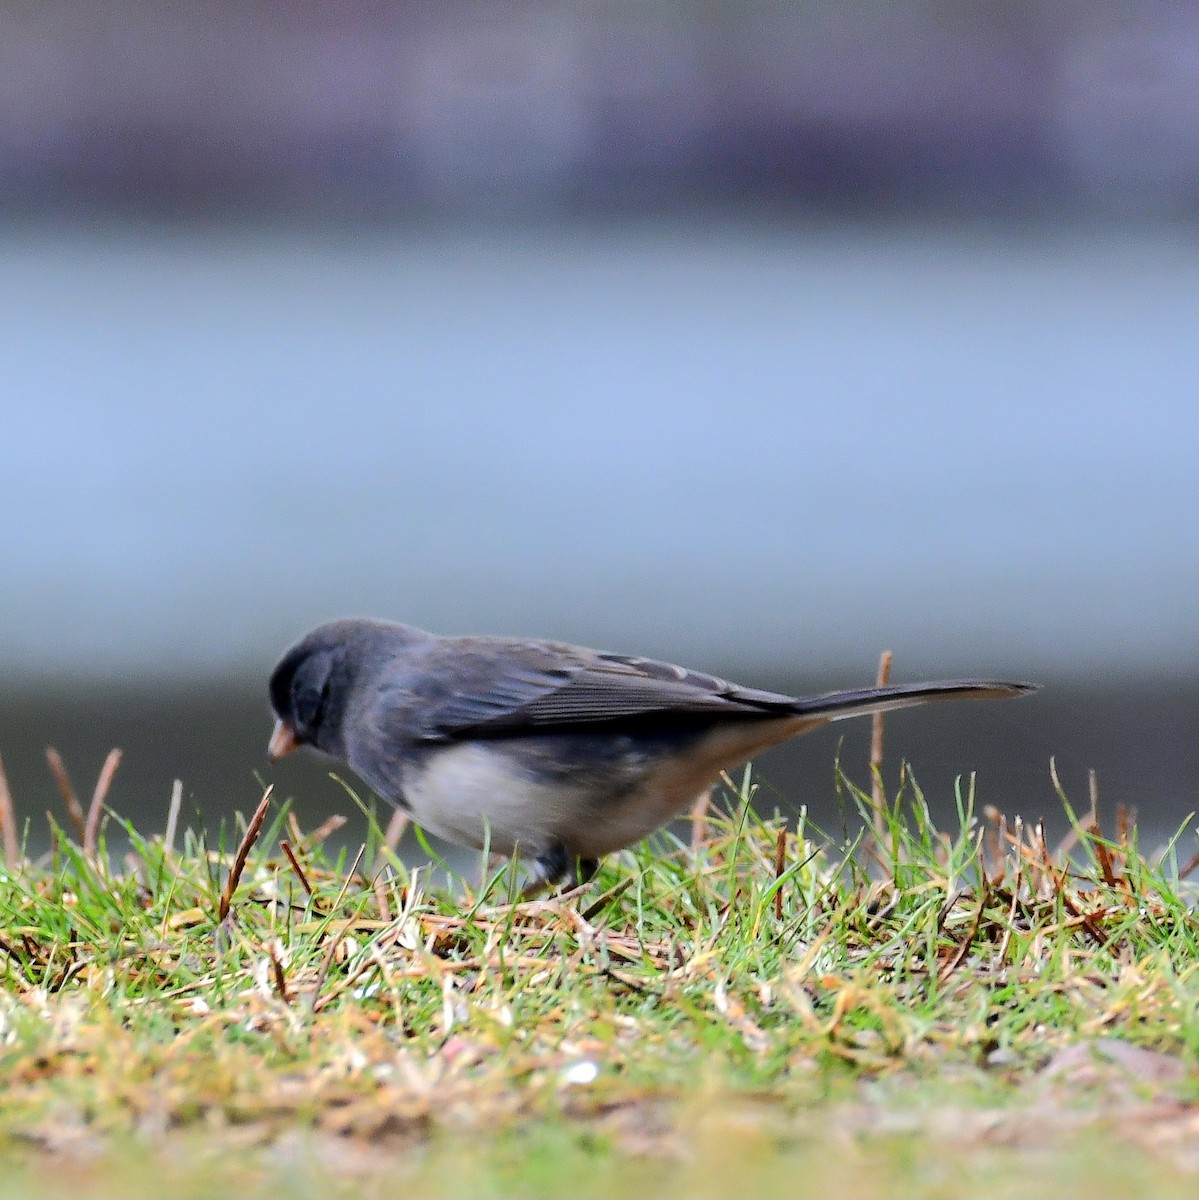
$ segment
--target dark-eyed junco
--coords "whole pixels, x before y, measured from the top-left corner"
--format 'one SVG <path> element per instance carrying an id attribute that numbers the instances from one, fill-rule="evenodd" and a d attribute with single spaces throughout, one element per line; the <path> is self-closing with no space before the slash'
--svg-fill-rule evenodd
<path id="1" fill-rule="evenodd" d="M 548 641 L 495 637 L 441 637 L 405 625 L 350 618 L 321 625 L 286 652 L 270 678 L 270 698 L 277 721 L 268 754 L 280 758 L 299 745 L 310 745 L 346 763 L 382 797 L 410 812 L 417 824 L 457 845 L 522 855 L 533 862 L 533 886 L 556 883 L 575 866 L 581 879 L 589 877 L 601 856 L 633 844 L 680 813 L 725 772 L 764 749 L 830 721 L 942 699 L 1018 696 L 1035 689 L 1024 683 L 954 680 L 857 689 L 799 698 L 749 688 L 669 664 Z"/>

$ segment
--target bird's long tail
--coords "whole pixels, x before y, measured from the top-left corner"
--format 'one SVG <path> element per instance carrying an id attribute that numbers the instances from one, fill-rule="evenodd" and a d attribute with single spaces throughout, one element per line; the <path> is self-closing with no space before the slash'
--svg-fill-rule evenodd
<path id="1" fill-rule="evenodd" d="M 1036 691 L 1037 685 L 1020 682 L 965 680 L 948 680 L 830 692 L 796 700 L 794 710 L 797 715 L 818 716 L 830 721 L 861 715 L 888 711 L 939 700 L 1003 698 L 1017 697 Z"/>

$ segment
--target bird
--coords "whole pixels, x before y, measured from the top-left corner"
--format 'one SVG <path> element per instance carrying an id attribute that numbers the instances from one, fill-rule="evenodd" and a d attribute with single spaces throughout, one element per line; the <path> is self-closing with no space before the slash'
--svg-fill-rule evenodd
<path id="1" fill-rule="evenodd" d="M 561 883 L 572 873 L 580 884 L 592 878 L 602 857 L 633 845 L 677 816 L 728 772 L 767 748 L 841 718 L 883 712 L 937 700 L 1017 697 L 1037 689 L 1030 683 L 961 679 L 861 688 L 797 697 L 751 688 L 673 664 L 547 640 L 490 636 L 442 636 L 393 622 L 353 617 L 320 624 L 285 652 L 271 674 L 268 693 L 276 722 L 267 749 L 272 761 L 306 745 L 346 764 L 382 798 L 406 811 L 419 826 L 456 845 L 519 857 L 529 871 L 526 897 Z"/>

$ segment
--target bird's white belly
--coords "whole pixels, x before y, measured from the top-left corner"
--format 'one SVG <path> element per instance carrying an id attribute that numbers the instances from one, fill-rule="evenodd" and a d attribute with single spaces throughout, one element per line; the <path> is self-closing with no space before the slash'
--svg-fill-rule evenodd
<path id="1" fill-rule="evenodd" d="M 404 778 L 404 797 L 418 825 L 456 844 L 511 854 L 519 844 L 526 854 L 538 854 L 559 842 L 571 856 L 596 859 L 637 842 L 678 815 L 718 779 L 722 770 L 746 759 L 754 751 L 820 722 L 788 718 L 778 721 L 715 731 L 706 739 L 676 756 L 649 757 L 611 778 L 580 771 L 573 779 L 569 772 L 541 778 L 506 751 L 503 740 L 458 743 L 433 751 L 418 769 Z"/>
<path id="2" fill-rule="evenodd" d="M 538 854 L 558 842 L 573 856 L 596 858 L 635 843 L 674 816 L 683 802 L 652 787 L 653 772 L 632 788 L 614 795 L 609 788 L 597 788 L 595 781 L 538 780 L 514 760 L 497 751 L 493 742 L 462 743 L 438 751 L 405 783 L 404 796 L 418 825 L 453 843 L 479 848 L 486 844 L 497 853 L 512 854 L 518 844 L 526 854 Z"/>
<path id="3" fill-rule="evenodd" d="M 438 750 L 409 778 L 405 778 L 404 797 L 417 824 L 455 844 L 481 848 L 486 845 L 499 854 L 512 854 L 518 844 L 528 852 L 539 852 L 555 839 L 587 800 L 578 790 L 559 783 L 539 782 L 487 742 L 466 742 Z"/>

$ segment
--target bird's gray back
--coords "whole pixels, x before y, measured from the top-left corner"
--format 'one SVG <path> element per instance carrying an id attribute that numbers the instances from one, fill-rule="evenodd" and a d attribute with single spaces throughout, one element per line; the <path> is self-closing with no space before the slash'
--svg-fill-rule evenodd
<path id="1" fill-rule="evenodd" d="M 603 725 L 618 731 L 621 725 L 635 720 L 639 729 L 654 724 L 705 727 L 713 716 L 732 718 L 774 717 L 793 710 L 794 698 L 737 685 L 717 677 L 655 660 L 601 652 L 555 642 L 481 637 L 440 639 L 412 661 L 411 670 L 396 671 L 378 701 L 404 722 L 405 735 L 414 742 L 441 742 L 465 738 L 497 737 L 583 729 Z"/>

